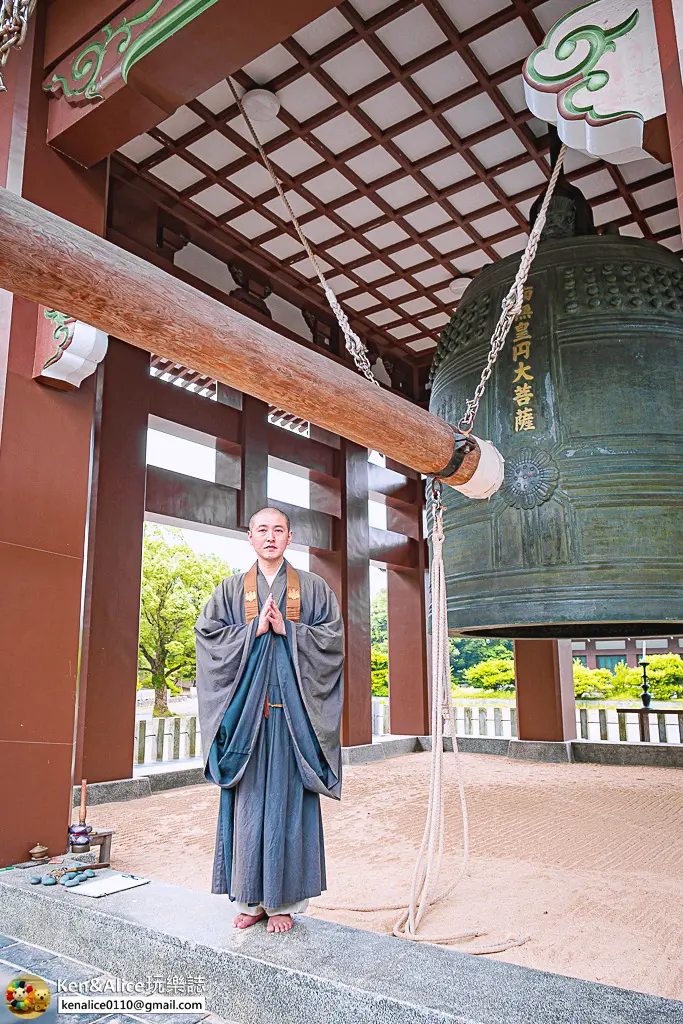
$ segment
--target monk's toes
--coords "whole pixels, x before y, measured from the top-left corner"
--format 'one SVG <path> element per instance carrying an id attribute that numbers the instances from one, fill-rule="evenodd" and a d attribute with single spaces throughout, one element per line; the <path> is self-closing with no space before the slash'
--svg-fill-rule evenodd
<path id="1" fill-rule="evenodd" d="M 285 932 L 291 929 L 293 924 L 291 916 L 287 915 L 273 915 L 269 920 L 267 930 L 272 933 L 280 933 Z"/>

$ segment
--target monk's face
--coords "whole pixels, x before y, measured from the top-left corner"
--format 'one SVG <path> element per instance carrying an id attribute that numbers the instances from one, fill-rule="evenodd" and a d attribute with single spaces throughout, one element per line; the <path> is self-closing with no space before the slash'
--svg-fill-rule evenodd
<path id="1" fill-rule="evenodd" d="M 265 510 L 260 512 L 255 516 L 248 534 L 249 541 L 259 557 L 267 561 L 277 562 L 283 557 L 284 553 L 292 538 L 292 533 L 288 532 L 286 520 L 282 514 L 274 510 Z"/>

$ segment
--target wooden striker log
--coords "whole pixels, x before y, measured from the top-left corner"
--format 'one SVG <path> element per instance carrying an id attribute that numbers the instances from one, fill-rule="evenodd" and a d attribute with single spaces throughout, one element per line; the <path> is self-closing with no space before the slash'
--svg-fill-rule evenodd
<path id="1" fill-rule="evenodd" d="M 451 464 L 443 479 L 452 484 L 465 482 L 477 468 L 478 452 L 461 447 L 461 454 L 453 459 L 455 448 L 454 430 L 443 420 L 368 381 L 356 373 L 285 338 L 143 260 L 0 187 L 0 287 L 74 317 L 124 341 L 184 365 L 382 453 L 427 475 L 438 474 Z"/>

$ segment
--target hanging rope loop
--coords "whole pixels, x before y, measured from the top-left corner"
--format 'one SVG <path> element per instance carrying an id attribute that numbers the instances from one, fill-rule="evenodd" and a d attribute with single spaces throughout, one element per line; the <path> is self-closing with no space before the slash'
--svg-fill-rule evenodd
<path id="1" fill-rule="evenodd" d="M 413 872 L 408 900 L 398 905 L 352 906 L 316 904 L 324 909 L 366 912 L 401 909 L 401 915 L 394 925 L 393 935 L 407 939 L 443 944 L 484 935 L 482 929 L 429 938 L 418 933 L 421 921 L 431 906 L 449 897 L 465 874 L 469 857 L 469 831 L 467 805 L 458 752 L 451 686 L 446 581 L 443 556 L 445 507 L 441 480 L 432 477 L 427 491 L 432 519 L 432 556 L 430 570 L 432 629 L 432 687 L 430 780 L 426 821 Z M 514 282 L 502 303 L 502 311 L 492 337 L 488 359 L 473 397 L 467 401 L 466 410 L 456 429 L 462 434 L 470 435 L 486 386 L 513 322 L 522 309 L 525 284 L 545 223 L 548 206 L 560 173 L 567 146 L 563 146 L 553 170 L 539 214 L 532 230 Z M 227 81 L 257 149 L 289 214 L 294 228 L 311 262 L 357 367 L 367 379 L 380 386 L 372 372 L 366 347 L 350 326 L 347 316 L 326 280 L 316 256 L 298 221 L 283 187 L 246 112 L 232 80 L 229 76 Z M 454 753 L 463 827 L 463 844 L 460 868 L 444 890 L 435 893 L 440 878 L 445 838 L 444 735 L 450 735 Z M 526 937 L 513 936 L 487 946 L 468 950 L 475 955 L 499 952 L 527 941 Z"/>
<path id="2" fill-rule="evenodd" d="M 379 387 L 381 386 L 372 371 L 368 356 L 368 350 L 357 334 L 351 328 L 347 316 L 334 293 L 327 283 L 324 273 L 312 248 L 302 229 L 284 189 L 243 105 L 231 78 L 227 77 L 227 82 L 262 160 L 289 215 L 293 226 L 312 264 L 330 307 L 342 332 L 347 350 L 350 352 L 359 371 L 371 382 Z"/>

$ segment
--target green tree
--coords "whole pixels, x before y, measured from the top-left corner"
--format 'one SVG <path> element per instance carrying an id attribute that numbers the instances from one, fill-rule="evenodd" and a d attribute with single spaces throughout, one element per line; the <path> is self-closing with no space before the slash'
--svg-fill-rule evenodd
<path id="1" fill-rule="evenodd" d="M 499 657 L 484 660 L 466 669 L 464 673 L 465 679 L 468 685 L 480 689 L 492 691 L 514 691 L 515 687 L 514 662 L 512 658 Z"/>
<path id="2" fill-rule="evenodd" d="M 371 657 L 372 696 L 388 696 L 388 658 L 387 654 L 372 648 Z"/>
<path id="3" fill-rule="evenodd" d="M 386 588 L 379 591 L 371 603 L 371 642 L 372 650 L 386 654 L 388 654 L 388 622 L 387 599 L 387 592 Z"/>
<path id="4" fill-rule="evenodd" d="M 193 678 L 196 668 L 194 634 L 195 621 L 215 586 L 232 571 L 218 556 L 197 554 L 185 540 L 181 530 L 146 524 L 144 533 L 139 650 L 139 665 L 142 673 L 148 676 L 155 693 L 154 717 L 170 715 L 167 702 L 168 688 L 174 678 Z"/>
<path id="5" fill-rule="evenodd" d="M 508 660 L 513 658 L 513 644 L 511 640 L 481 638 L 469 638 L 458 637 L 450 639 L 450 656 L 451 674 L 455 684 L 468 685 L 467 673 L 468 669 L 485 661 L 504 659 Z"/>

